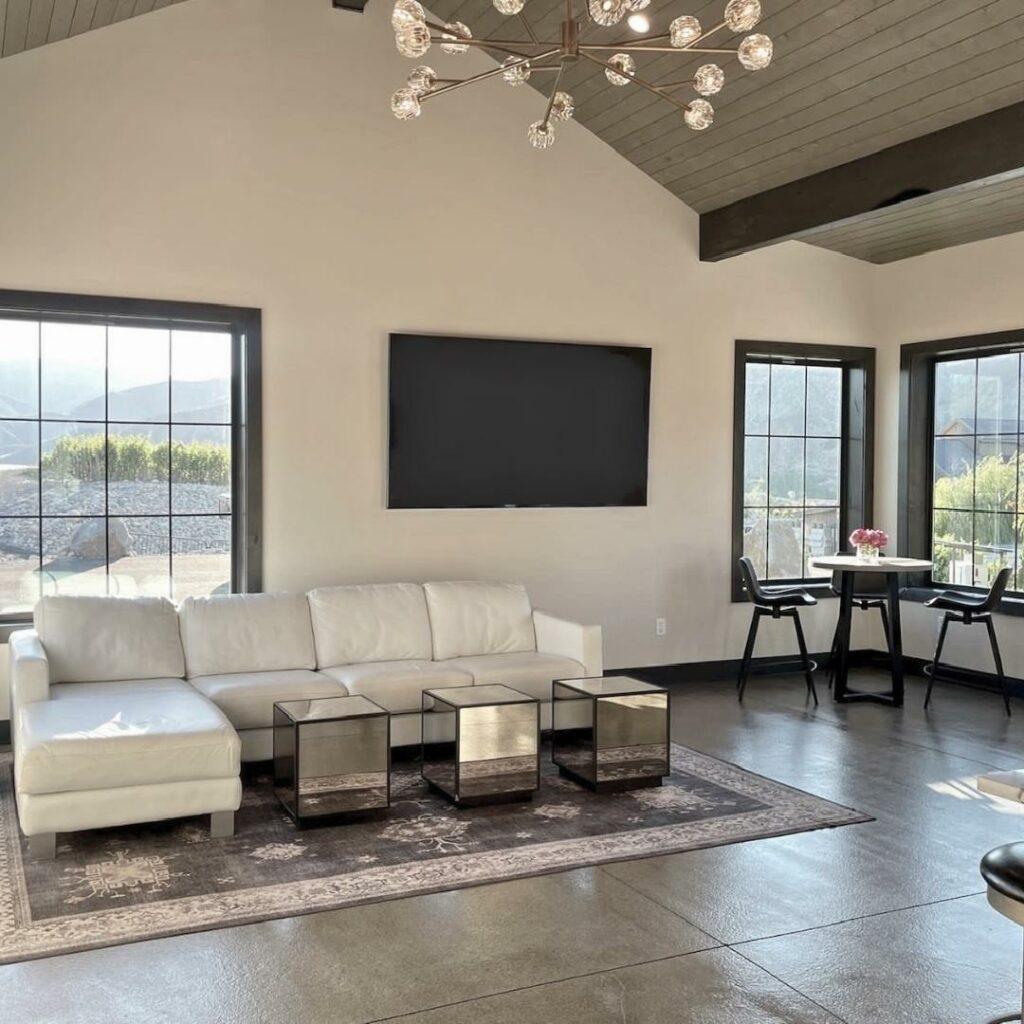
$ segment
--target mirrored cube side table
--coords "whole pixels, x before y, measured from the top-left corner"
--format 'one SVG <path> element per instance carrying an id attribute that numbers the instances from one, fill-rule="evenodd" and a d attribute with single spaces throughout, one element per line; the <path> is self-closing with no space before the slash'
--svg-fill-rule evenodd
<path id="1" fill-rule="evenodd" d="M 535 699 L 502 684 L 426 689 L 422 694 L 422 776 L 429 785 L 460 807 L 529 800 L 540 785 L 540 703 Z"/>
<path id="2" fill-rule="evenodd" d="M 597 792 L 614 792 L 661 785 L 663 778 L 670 774 L 670 723 L 669 694 L 664 688 L 627 677 L 621 676 L 553 681 L 552 696 L 552 759 L 563 774 Z"/>
<path id="3" fill-rule="evenodd" d="M 390 717 L 387 711 L 366 697 L 353 695 L 304 700 L 283 701 L 274 703 L 273 758 L 275 792 L 288 813 L 300 827 L 313 821 L 381 813 L 390 806 Z"/>

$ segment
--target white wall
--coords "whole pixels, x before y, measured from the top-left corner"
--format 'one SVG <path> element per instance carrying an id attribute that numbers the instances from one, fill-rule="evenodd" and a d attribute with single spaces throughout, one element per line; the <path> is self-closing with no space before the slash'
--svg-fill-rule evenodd
<path id="1" fill-rule="evenodd" d="M 579 126 L 566 126 L 549 152 L 532 151 L 524 133 L 543 108 L 538 94 L 492 81 L 428 103 L 420 120 L 402 124 L 389 115 L 388 100 L 411 66 L 393 50 L 386 0 L 372 0 L 364 16 L 333 11 L 326 0 L 196 0 L 0 62 L 0 286 L 259 306 L 264 312 L 266 587 L 299 588 L 328 582 L 467 577 L 522 579 L 542 607 L 604 625 L 609 667 L 737 657 L 750 611 L 729 601 L 733 339 L 739 337 L 856 344 L 875 344 L 873 267 L 795 242 L 714 266 L 697 261 L 697 215 Z M 386 337 L 391 330 L 633 343 L 654 347 L 650 505 L 643 509 L 393 512 L 383 509 Z M 806 617 L 810 645 L 828 649 L 834 601 Z M 484 55 L 430 56 L 442 74 L 471 73 L 490 65 Z M 786 623 L 766 628 L 761 654 L 794 649 Z M 668 636 L 655 638 L 655 616 L 668 619 Z M 711 137 L 693 136 L 694 152 Z"/>
<path id="2" fill-rule="evenodd" d="M 877 275 L 875 301 L 883 333 L 879 343 L 876 466 L 876 519 L 887 526 L 896 524 L 898 471 L 899 351 L 901 344 L 1024 328 L 1024 289 L 1021 284 L 1021 268 L 1024 264 L 1024 232 L 913 258 L 883 267 Z M 981 670 L 991 670 L 993 664 L 984 629 L 952 626 L 948 636 L 942 660 Z M 907 602 L 903 603 L 905 648 L 910 655 L 930 658 L 934 652 L 941 614 Z M 997 631 L 1007 673 L 1024 677 L 1024 619 L 1001 615 L 997 620 Z"/>

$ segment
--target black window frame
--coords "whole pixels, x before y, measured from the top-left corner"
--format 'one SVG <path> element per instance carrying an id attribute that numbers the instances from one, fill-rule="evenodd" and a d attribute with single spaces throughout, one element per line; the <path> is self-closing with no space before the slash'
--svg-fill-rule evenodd
<path id="1" fill-rule="evenodd" d="M 204 329 L 232 334 L 231 427 L 232 466 L 231 470 L 232 592 L 259 592 L 262 588 L 262 314 L 261 309 L 202 303 L 0 289 L 0 319 L 188 330 Z M 0 615 L 0 643 L 6 642 L 10 633 L 31 623 L 32 612 Z"/>
<path id="2" fill-rule="evenodd" d="M 898 520 L 899 552 L 901 556 L 931 559 L 933 508 L 935 367 L 939 362 L 1024 352 L 1024 330 L 1011 330 L 904 344 L 900 350 Z M 922 603 L 944 590 L 970 594 L 984 594 L 988 588 L 934 581 L 929 571 L 910 575 L 901 597 Z M 1005 614 L 1024 616 L 1024 591 L 1008 591 L 999 610 Z"/>
<path id="3" fill-rule="evenodd" d="M 873 347 L 791 342 L 737 340 L 735 344 L 733 446 L 731 595 L 732 602 L 748 601 L 739 570 L 739 560 L 743 554 L 746 368 L 749 363 L 778 363 L 839 366 L 843 372 L 840 483 L 840 547 L 850 531 L 858 525 L 872 525 L 873 506 L 875 373 L 876 351 Z M 832 596 L 828 577 L 804 577 L 790 580 L 771 580 L 773 585 L 790 584 L 804 586 L 820 597 Z"/>

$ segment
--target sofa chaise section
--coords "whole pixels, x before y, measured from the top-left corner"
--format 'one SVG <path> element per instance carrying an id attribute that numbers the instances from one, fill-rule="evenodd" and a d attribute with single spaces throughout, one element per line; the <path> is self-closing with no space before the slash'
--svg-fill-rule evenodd
<path id="1" fill-rule="evenodd" d="M 57 833 L 198 814 L 210 814 L 215 834 L 229 834 L 242 795 L 239 774 L 240 743 L 233 728 L 216 707 L 184 682 L 184 662 L 175 607 L 165 598 L 44 597 L 35 608 L 35 629 L 15 632 L 9 646 L 16 795 L 21 826 L 36 856 L 53 856 Z"/>
<path id="2" fill-rule="evenodd" d="M 192 687 L 217 706 L 240 734 L 243 761 L 269 760 L 273 752 L 273 706 L 276 701 L 307 699 L 343 695 L 348 692 L 340 682 L 316 671 L 316 660 L 308 601 L 305 594 L 276 593 L 185 598 L 180 607 L 180 620 L 188 680 Z"/>

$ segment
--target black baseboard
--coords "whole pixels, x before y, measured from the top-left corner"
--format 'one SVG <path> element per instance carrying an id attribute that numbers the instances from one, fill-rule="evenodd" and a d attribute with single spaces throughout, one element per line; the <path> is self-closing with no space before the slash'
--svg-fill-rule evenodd
<path id="1" fill-rule="evenodd" d="M 0 746 L 9 746 L 11 742 L 11 723 L 8 721 L 0 721 Z"/>

